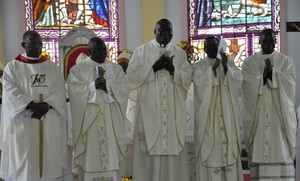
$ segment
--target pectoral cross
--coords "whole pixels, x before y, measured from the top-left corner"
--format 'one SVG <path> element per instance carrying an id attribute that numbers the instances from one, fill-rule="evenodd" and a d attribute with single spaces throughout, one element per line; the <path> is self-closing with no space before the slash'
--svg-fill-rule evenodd
<path id="1" fill-rule="evenodd" d="M 42 178 L 43 170 L 43 145 L 44 147 L 43 142 L 44 138 L 43 137 L 44 135 L 43 134 L 44 130 L 42 129 L 44 129 L 43 120 L 40 119 L 39 122 L 39 164 L 40 178 Z M 43 94 L 39 94 L 39 102 L 43 102 Z"/>
<path id="2" fill-rule="evenodd" d="M 98 75 L 99 77 L 103 77 L 105 74 L 105 69 L 103 67 L 99 66 L 98 65 L 97 72 L 98 70 Z"/>

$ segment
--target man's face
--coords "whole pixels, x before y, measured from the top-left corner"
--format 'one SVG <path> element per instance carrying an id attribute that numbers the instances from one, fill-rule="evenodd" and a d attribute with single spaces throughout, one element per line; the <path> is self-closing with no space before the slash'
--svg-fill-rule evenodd
<path id="1" fill-rule="evenodd" d="M 98 39 L 98 40 L 91 42 L 89 48 L 91 55 L 92 60 L 93 60 L 100 63 L 104 62 L 107 56 L 107 51 L 105 43 L 102 40 Z"/>
<path id="2" fill-rule="evenodd" d="M 155 32 L 156 37 L 156 41 L 160 44 L 166 45 L 171 41 L 173 34 L 172 26 L 170 22 L 164 21 L 156 25 Z"/>
<path id="3" fill-rule="evenodd" d="M 275 35 L 272 33 L 264 33 L 266 34 L 262 34 L 260 37 L 259 43 L 260 43 L 262 51 L 265 54 L 270 54 L 274 51 L 275 47 L 276 39 Z"/>
<path id="4" fill-rule="evenodd" d="M 40 36 L 37 34 L 31 33 L 33 34 L 27 34 L 29 35 L 25 38 L 23 43 L 22 44 L 23 48 L 24 48 L 27 55 L 27 56 L 31 57 L 35 57 L 35 58 L 39 57 L 42 51 L 42 48 L 43 44 Z"/>
<path id="5" fill-rule="evenodd" d="M 218 53 L 218 41 L 215 39 L 209 39 L 205 41 L 205 45 L 204 49 L 206 53 L 209 58 L 216 58 Z"/>

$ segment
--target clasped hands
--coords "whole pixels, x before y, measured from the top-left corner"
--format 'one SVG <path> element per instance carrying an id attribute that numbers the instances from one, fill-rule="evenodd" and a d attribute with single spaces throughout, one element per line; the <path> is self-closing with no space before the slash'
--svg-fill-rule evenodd
<path id="1" fill-rule="evenodd" d="M 32 118 L 41 119 L 41 117 L 45 115 L 49 110 L 50 108 L 51 110 L 51 106 L 46 102 L 37 102 L 31 101 L 28 105 L 26 109 L 28 109 L 32 111 L 33 113 L 31 117 Z"/>
<path id="2" fill-rule="evenodd" d="M 96 77 L 95 83 L 95 87 L 96 89 L 100 89 L 106 92 L 107 92 L 106 83 L 106 81 L 104 77 L 98 77 L 97 79 Z"/>
<path id="3" fill-rule="evenodd" d="M 226 74 L 228 69 L 227 62 L 228 62 L 228 58 L 226 54 L 223 52 L 220 53 L 221 57 L 221 61 L 219 58 L 216 58 L 216 61 L 212 67 L 212 68 L 214 72 L 215 77 L 217 75 L 216 70 L 219 66 L 221 63 L 224 69 L 224 73 Z"/>
<path id="4" fill-rule="evenodd" d="M 267 79 L 273 80 L 272 79 L 272 67 L 273 67 L 271 63 L 270 59 L 266 59 L 265 62 L 265 67 L 263 72 L 264 86 L 266 83 Z"/>
<path id="5" fill-rule="evenodd" d="M 165 69 L 172 75 L 174 74 L 174 70 L 175 70 L 173 63 L 173 60 L 174 56 L 171 57 L 165 54 L 162 54 L 159 58 L 154 64 L 153 67 L 152 66 L 154 72 L 155 72 L 164 68 Z"/>

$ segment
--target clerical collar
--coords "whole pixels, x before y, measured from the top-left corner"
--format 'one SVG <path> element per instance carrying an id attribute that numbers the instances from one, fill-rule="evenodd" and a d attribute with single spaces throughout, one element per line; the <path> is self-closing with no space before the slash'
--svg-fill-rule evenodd
<path id="1" fill-rule="evenodd" d="M 94 59 L 91 59 L 90 55 L 89 57 L 90 61 L 89 62 L 94 65 L 98 65 L 101 64 L 99 65 L 104 64 L 110 62 L 109 60 L 105 59 L 105 61 L 101 63 L 98 62 L 93 60 Z"/>
<path id="2" fill-rule="evenodd" d="M 40 55 L 40 56 L 36 58 L 37 57 L 28 57 L 26 53 L 22 53 L 24 54 L 19 54 L 15 59 L 21 62 L 26 63 L 34 64 L 37 63 L 41 63 L 47 60 L 49 59 L 47 58 L 49 57 L 45 56 Z"/>
<path id="3" fill-rule="evenodd" d="M 167 49 L 169 47 L 170 43 L 166 44 L 165 47 L 161 47 L 161 45 L 155 40 L 157 39 L 153 39 L 154 44 L 161 49 Z"/>
<path id="4" fill-rule="evenodd" d="M 32 60 L 38 60 L 43 56 L 41 55 L 38 57 L 30 57 L 26 55 L 28 54 L 24 53 L 21 55 L 27 59 Z"/>
<path id="5" fill-rule="evenodd" d="M 275 55 L 276 51 L 275 50 L 270 54 L 263 54 L 262 50 L 260 53 L 260 57 L 261 56 L 263 60 L 266 59 L 273 57 Z"/>
<path id="6" fill-rule="evenodd" d="M 216 58 L 211 58 L 207 56 L 206 59 L 211 62 L 217 61 L 216 60 Z"/>

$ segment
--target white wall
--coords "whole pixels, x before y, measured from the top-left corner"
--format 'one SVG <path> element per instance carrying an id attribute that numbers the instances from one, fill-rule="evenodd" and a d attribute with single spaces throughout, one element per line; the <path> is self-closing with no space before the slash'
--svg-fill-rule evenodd
<path id="1" fill-rule="evenodd" d="M 18 54 L 23 52 L 23 48 L 21 47 L 22 37 L 22 36 L 25 31 L 25 18 L 24 1 L 22 0 L 0 0 L 0 11 L 2 20 L 3 52 L 3 56 L 8 60 L 15 58 Z"/>
<path id="2" fill-rule="evenodd" d="M 300 96 L 300 53 L 299 55 L 300 47 L 300 32 L 287 32 L 286 35 L 286 54 L 294 59 L 294 63 L 296 68 L 296 102 L 295 106 L 299 106 Z M 293 21 L 300 21 L 300 10 L 299 12 L 300 6 L 300 1 L 298 0 L 286 0 L 286 7 L 287 9 L 286 14 L 287 18 L 286 22 Z"/>
<path id="3" fill-rule="evenodd" d="M 124 2 L 124 22 L 125 48 L 134 51 L 138 46 L 142 44 L 141 10 L 141 0 L 132 0 Z M 172 43 L 178 43 L 183 39 L 187 40 L 187 33 L 185 36 L 185 32 L 182 27 L 186 20 L 183 20 L 182 12 L 183 13 L 182 7 L 184 0 L 164 0 L 164 9 L 165 13 L 164 16 L 172 22 L 173 26 L 173 36 Z M 153 31 L 156 25 L 153 24 Z"/>
<path id="4" fill-rule="evenodd" d="M 165 18 L 169 19 L 172 23 L 173 27 L 173 37 L 171 42 L 175 44 L 178 43 L 186 37 L 183 37 L 183 31 L 182 26 L 183 28 L 182 4 L 182 0 L 165 0 L 164 5 Z"/>
<path id="5" fill-rule="evenodd" d="M 0 11 L 2 20 L 3 42 L 4 56 L 8 61 L 20 53 L 24 51 L 20 44 L 22 40 L 22 35 L 25 31 L 24 0 L 0 0 Z M 126 49 L 133 50 L 142 43 L 141 12 L 141 0 L 129 0 L 124 3 L 124 30 L 125 40 L 124 45 Z M 187 13 L 182 11 L 182 4 L 185 0 L 165 0 L 165 17 L 169 19 L 173 24 L 173 28 L 174 34 L 172 42 L 177 43 L 187 37 L 185 29 L 182 28 L 185 21 L 183 20 L 182 13 Z M 290 32 L 286 34 L 286 54 L 294 59 L 294 61 L 296 68 L 297 84 L 296 105 L 298 105 L 300 100 L 300 71 L 297 70 L 300 69 L 299 51 L 300 49 L 300 32 Z M 286 0 L 286 13 L 287 21 L 300 21 L 300 11 L 299 13 L 300 4 L 300 0 Z"/>
<path id="6" fill-rule="evenodd" d="M 141 18 L 141 0 L 130 0 L 124 2 L 124 19 L 123 17 L 124 23 L 124 31 L 125 40 L 124 45 L 126 49 L 133 51 L 135 50 L 135 48 L 142 44 L 142 30 L 141 23 L 142 25 Z"/>
<path id="7" fill-rule="evenodd" d="M 20 44 L 22 41 L 22 35 L 25 31 L 25 19 L 24 0 L 0 0 L 0 10 L 2 21 L 4 49 L 4 56 L 7 60 L 11 60 L 13 58 L 18 54 L 23 52 L 23 49 Z M 141 0 L 129 0 L 124 3 L 123 17 L 124 25 L 124 29 L 123 27 L 125 37 L 124 48 L 134 51 L 136 47 L 142 44 L 141 9 Z M 182 18 L 182 2 L 185 0 L 165 0 L 165 17 L 169 19 L 173 23 L 174 33 L 172 43 L 179 43 L 182 39 L 186 39 L 187 35 L 184 37 L 182 28 L 184 20 Z M 154 30 L 155 25 L 153 25 Z"/>

